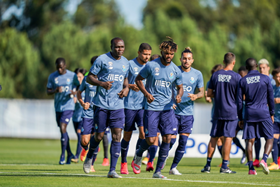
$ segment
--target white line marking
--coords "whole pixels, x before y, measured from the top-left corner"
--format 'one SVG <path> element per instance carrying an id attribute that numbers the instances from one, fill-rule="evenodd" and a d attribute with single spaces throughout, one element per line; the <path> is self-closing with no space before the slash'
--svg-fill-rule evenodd
<path id="1" fill-rule="evenodd" d="M 266 186 L 280 186 L 280 185 L 263 183 L 254 183 L 240 182 L 222 181 L 211 181 L 193 180 L 189 180 L 171 179 L 165 179 L 147 178 L 128 177 L 123 177 L 124 179 L 128 179 L 151 180 L 157 180 L 176 181 L 181 182 L 200 183 L 204 183 L 223 184 L 230 184 L 247 185 Z M 44 175 L 56 175 L 73 176 L 77 176 L 96 177 L 108 177 L 105 175 L 100 175 L 82 174 L 73 174 L 55 173 L 38 173 L 20 172 L 0 172 L 0 174 L 24 174 Z M 1 175 L 3 176 L 5 175 Z"/>

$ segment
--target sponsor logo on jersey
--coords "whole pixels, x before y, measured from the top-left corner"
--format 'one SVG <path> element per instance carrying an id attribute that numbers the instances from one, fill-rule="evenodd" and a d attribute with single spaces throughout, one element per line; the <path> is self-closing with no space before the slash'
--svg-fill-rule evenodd
<path id="1" fill-rule="evenodd" d="M 193 84 L 195 81 L 194 77 L 191 77 L 190 79 L 190 83 Z"/>
<path id="2" fill-rule="evenodd" d="M 98 125 L 96 123 L 95 125 L 95 129 L 98 129 Z"/>
<path id="3" fill-rule="evenodd" d="M 159 80 L 156 80 L 155 82 L 155 86 L 159 86 L 168 88 L 171 84 L 171 82 Z"/>
<path id="4" fill-rule="evenodd" d="M 155 75 L 158 76 L 159 74 L 159 70 L 160 70 L 157 66 L 155 69 Z"/>
<path id="5" fill-rule="evenodd" d="M 230 82 L 231 78 L 231 75 L 225 75 L 219 74 L 218 77 L 218 81 L 221 82 Z"/>
<path id="6" fill-rule="evenodd" d="M 108 62 L 109 68 L 109 69 L 113 69 L 113 62 Z"/>
<path id="7" fill-rule="evenodd" d="M 174 77 L 174 75 L 172 71 L 169 76 L 169 79 L 173 79 Z"/>
<path id="8" fill-rule="evenodd" d="M 246 78 L 247 84 L 251 84 L 260 82 L 260 76 L 255 76 L 253 77 L 248 77 Z"/>
<path id="9" fill-rule="evenodd" d="M 108 81 L 123 81 L 124 80 L 124 76 L 123 75 L 113 74 L 109 74 L 108 77 Z"/>
<path id="10" fill-rule="evenodd" d="M 192 87 L 191 86 L 183 85 L 183 90 L 189 92 L 191 92 L 192 91 Z"/>
<path id="11" fill-rule="evenodd" d="M 148 134 L 148 129 L 145 129 L 145 134 Z"/>

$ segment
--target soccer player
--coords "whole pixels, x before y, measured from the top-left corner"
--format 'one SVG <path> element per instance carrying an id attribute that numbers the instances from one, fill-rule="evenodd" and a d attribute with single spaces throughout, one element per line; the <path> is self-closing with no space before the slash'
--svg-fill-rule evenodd
<path id="1" fill-rule="evenodd" d="M 79 157 L 82 149 L 81 144 L 81 136 L 82 120 L 82 116 L 83 108 L 80 103 L 77 99 L 76 95 L 75 94 L 74 101 L 75 105 L 75 109 L 73 114 L 72 119 L 75 131 L 77 135 L 77 146 L 76 151 L 75 158 L 70 161 L 77 163 L 78 163 Z M 80 84 L 81 84 L 84 78 L 84 76 L 86 72 L 86 70 L 81 68 L 76 68 L 74 72 L 76 73 L 78 79 Z M 84 95 L 83 96 L 84 98 Z"/>
<path id="2" fill-rule="evenodd" d="M 88 144 L 93 134 L 94 136 L 94 108 L 93 97 L 95 96 L 96 90 L 96 86 L 91 85 L 85 81 L 87 77 L 86 75 L 83 80 L 77 93 L 77 95 L 79 102 L 83 108 L 82 113 L 82 139 L 81 144 L 86 152 L 88 149 Z M 98 147 L 94 152 L 92 159 L 91 168 L 91 172 L 95 172 L 93 165 L 98 152 Z M 82 96 L 83 92 L 84 94 L 84 99 Z"/>
<path id="3" fill-rule="evenodd" d="M 65 164 L 65 150 L 67 150 L 67 157 L 66 164 L 71 164 L 71 160 L 74 156 L 71 151 L 69 142 L 69 138 L 68 134 L 66 130 L 69 122 L 73 114 L 74 108 L 74 103 L 73 98 L 76 93 L 73 89 L 78 89 L 80 85 L 76 74 L 66 69 L 66 63 L 64 58 L 57 58 L 55 62 L 57 71 L 53 72 L 48 78 L 47 89 L 47 95 L 55 95 L 54 102 L 55 109 L 56 113 L 56 120 L 57 124 L 60 129 L 61 137 L 61 150 L 62 150 L 59 163 L 61 165 Z"/>
<path id="4" fill-rule="evenodd" d="M 274 131 L 274 137 L 272 150 L 272 154 L 273 162 L 268 168 L 270 170 L 277 170 L 279 169 L 279 165 L 277 157 L 278 157 L 279 150 L 279 146 L 278 143 L 280 131 L 280 69 L 278 68 L 272 71 L 273 78 L 277 84 L 273 86 L 274 99 L 275 107 L 274 123 L 273 127 Z"/>
<path id="5" fill-rule="evenodd" d="M 246 60 L 246 68 L 249 72 L 246 76 L 242 78 L 239 84 L 238 103 L 238 115 L 240 122 L 239 124 L 242 128 L 244 123 L 243 137 L 246 141 L 246 148 L 249 170 L 249 175 L 258 175 L 253 165 L 252 148 L 254 142 L 256 138 L 264 137 L 266 141 L 264 153 L 260 165 L 262 167 L 265 174 L 270 173 L 266 162 L 269 154 L 270 154 L 273 144 L 273 132 L 274 110 L 274 106 L 273 89 L 271 85 L 271 82 L 268 76 L 262 74 L 257 71 L 257 63 L 255 59 L 251 58 Z M 242 116 L 243 104 L 244 94 L 245 96 L 245 117 Z"/>
<path id="6" fill-rule="evenodd" d="M 136 150 L 138 149 L 141 143 L 145 138 L 143 123 L 143 119 L 144 111 L 143 107 L 144 103 L 144 96 L 142 92 L 140 92 L 138 87 L 135 83 L 135 78 L 143 68 L 149 60 L 151 53 L 152 49 L 150 45 L 146 43 L 142 43 L 139 47 L 138 53 L 138 57 L 134 58 L 134 59 L 129 61 L 129 65 L 130 64 L 128 73 L 129 89 L 130 89 L 128 95 L 124 100 L 125 114 L 125 122 L 124 133 L 123 138 L 121 142 L 121 167 L 120 174 L 128 174 L 127 161 L 127 155 L 129 144 L 133 130 L 136 130 L 135 123 L 137 124 L 139 131 L 139 137 L 136 146 Z"/>
<path id="7" fill-rule="evenodd" d="M 93 101 L 96 106 L 94 112 L 95 133 L 94 138 L 91 138 L 90 143 L 90 148 L 83 166 L 84 172 L 89 174 L 91 166 L 93 153 L 98 146 L 104 135 L 104 133 L 107 127 L 111 127 L 112 139 L 110 151 L 111 155 L 110 166 L 110 170 L 107 176 L 109 178 L 123 178 L 116 173 L 115 169 L 121 149 L 121 133 L 125 122 L 124 109 L 124 97 L 126 97 L 129 91 L 127 75 L 128 73 L 129 63 L 127 59 L 122 56 L 125 49 L 124 41 L 120 38 L 113 38 L 111 41 L 111 51 L 98 57 L 91 68 L 89 75 L 87 77 L 87 81 L 90 85 L 97 85 L 96 94 Z"/>
<path id="8" fill-rule="evenodd" d="M 213 120 L 213 124 L 210 135 L 211 137 L 210 148 L 207 149 L 212 153 L 207 155 L 212 155 L 215 149 L 216 143 L 219 137 L 223 136 L 224 140 L 222 152 L 223 158 L 222 166 L 220 169 L 220 173 L 225 173 L 232 174 L 237 172 L 233 171 L 228 167 L 232 138 L 235 137 L 235 132 L 238 120 L 237 117 L 237 112 L 236 97 L 237 93 L 238 83 L 241 78 L 241 76 L 233 71 L 235 63 L 235 54 L 229 52 L 224 55 L 224 62 L 225 68 L 214 73 L 211 78 L 209 84 L 207 92 L 207 96 L 215 98 L 215 104 Z M 211 157 L 207 157 L 207 163 L 204 168 L 201 172 L 205 172 L 209 173 L 210 169 Z"/>
<path id="9" fill-rule="evenodd" d="M 193 54 L 190 48 L 188 46 L 181 54 L 181 59 L 180 57 L 181 65 L 179 68 L 181 70 L 182 74 L 183 85 L 184 93 L 182 97 L 182 102 L 175 104 L 176 96 L 176 88 L 174 84 L 173 89 L 173 98 L 174 104 L 173 106 L 175 110 L 175 114 L 177 121 L 177 132 L 180 136 L 179 137 L 179 143 L 175 153 L 175 156 L 169 172 L 170 175 L 182 175 L 176 168 L 183 156 L 185 152 L 185 148 L 187 143 L 188 138 L 192 131 L 194 119 L 193 116 L 193 109 L 194 101 L 204 96 L 204 86 L 202 73 L 198 70 L 191 67 L 194 61 Z M 172 135 L 171 141 L 174 145 L 176 139 L 176 135 Z M 195 94 L 196 87 L 199 93 Z M 172 145 L 170 142 L 170 149 Z"/>
<path id="10" fill-rule="evenodd" d="M 168 155 L 171 137 L 171 134 L 177 133 L 176 132 L 175 114 L 173 109 L 171 100 L 172 96 L 172 85 L 174 81 L 177 85 L 178 93 L 176 97 L 176 102 L 180 104 L 183 93 L 182 75 L 180 70 L 172 61 L 174 54 L 177 50 L 177 45 L 170 37 L 168 41 L 163 41 L 160 45 L 161 57 L 147 63 L 136 78 L 136 83 L 141 92 L 143 93 L 146 98 L 144 116 L 144 125 L 146 141 L 142 141 L 140 147 L 137 151 L 131 165 L 135 174 L 138 174 L 142 171 L 140 170 L 142 157 L 143 152 L 149 148 L 149 146 L 154 144 L 157 136 L 157 130 L 160 130 L 162 137 L 162 143 L 160 147 L 156 169 L 153 178 L 167 178 L 161 174 L 162 167 Z M 145 87 L 142 81 L 142 80 L 146 79 L 146 85 Z"/>

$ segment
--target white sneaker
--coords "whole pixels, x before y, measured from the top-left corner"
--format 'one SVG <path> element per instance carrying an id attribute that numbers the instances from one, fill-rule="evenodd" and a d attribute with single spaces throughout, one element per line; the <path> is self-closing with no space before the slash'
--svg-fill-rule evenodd
<path id="1" fill-rule="evenodd" d="M 175 168 L 172 168 L 169 172 L 170 175 L 183 175 L 177 170 L 176 166 Z"/>
<path id="2" fill-rule="evenodd" d="M 241 164 L 244 164 L 246 160 L 246 154 L 244 152 L 243 155 L 240 161 Z"/>
<path id="3" fill-rule="evenodd" d="M 88 174 L 89 172 L 90 174 L 92 161 L 94 159 L 86 158 L 83 164 L 83 168 L 84 172 Z"/>
<path id="4" fill-rule="evenodd" d="M 166 179 L 168 178 L 164 176 L 160 173 L 162 172 L 157 172 L 153 174 L 153 178 L 157 178 Z"/>
<path id="5" fill-rule="evenodd" d="M 107 176 L 109 178 L 123 178 L 117 174 L 115 170 L 111 171 L 110 171 Z"/>

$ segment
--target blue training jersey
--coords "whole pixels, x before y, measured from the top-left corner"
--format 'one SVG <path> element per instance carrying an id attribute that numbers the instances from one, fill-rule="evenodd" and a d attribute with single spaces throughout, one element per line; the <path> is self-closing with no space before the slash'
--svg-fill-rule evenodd
<path id="1" fill-rule="evenodd" d="M 236 120 L 238 119 L 237 112 L 237 98 L 238 84 L 241 77 L 239 74 L 234 72 L 235 71 L 227 70 L 227 71 L 222 69 L 214 73 L 211 78 L 208 87 L 208 89 L 212 89 L 214 91 L 215 105 L 213 118 L 215 119 L 222 120 Z"/>
<path id="2" fill-rule="evenodd" d="M 275 86 L 276 84 L 275 80 L 273 78 L 272 74 L 269 74 L 270 81 L 272 86 Z"/>
<path id="3" fill-rule="evenodd" d="M 128 60 L 124 57 L 122 56 L 120 60 L 115 60 L 117 59 L 113 58 L 110 52 L 107 53 L 99 56 L 95 61 L 93 65 L 90 70 L 91 74 L 97 75 L 99 81 L 107 82 L 108 81 L 114 81 L 110 90 L 107 90 L 100 86 L 97 86 L 96 90 L 96 94 L 93 100 L 94 104 L 99 107 L 109 110 L 116 110 L 124 108 L 124 98 L 120 98 L 118 94 L 123 88 L 123 83 L 128 74 L 129 64 Z"/>
<path id="4" fill-rule="evenodd" d="M 79 90 L 85 94 L 84 102 L 86 103 L 86 102 L 90 103 L 90 106 L 88 110 L 84 110 L 83 108 L 82 117 L 85 118 L 93 119 L 94 115 L 94 106 L 93 99 L 96 93 L 96 86 L 94 86 L 86 82 L 87 75 L 83 80 L 79 89 Z"/>
<path id="5" fill-rule="evenodd" d="M 280 104 L 275 104 L 275 110 L 274 121 L 276 122 L 280 122 Z M 280 85 L 278 88 L 275 84 L 273 87 L 273 90 L 274 98 L 280 98 Z"/>
<path id="6" fill-rule="evenodd" d="M 144 109 L 148 110 L 159 111 L 168 110 L 172 109 L 172 101 L 171 103 L 172 95 L 172 85 L 174 81 L 177 85 L 181 85 L 182 83 L 182 74 L 179 68 L 172 62 L 168 66 L 164 66 L 161 62 L 160 58 L 158 58 L 153 61 L 151 61 L 145 65 L 145 67 L 140 71 L 139 75 L 145 79 L 146 79 L 146 85 L 145 87 L 148 93 L 149 93 L 154 97 L 154 101 L 152 103 L 148 103 L 145 97 L 145 100 Z"/>
<path id="7" fill-rule="evenodd" d="M 79 102 L 79 101 L 77 98 L 75 105 L 74 113 L 73 114 L 72 119 L 74 122 L 78 122 L 82 121 L 82 116 L 83 108 Z M 84 100 L 85 94 L 83 91 L 81 95 L 83 100 Z"/>
<path id="8" fill-rule="evenodd" d="M 183 85 L 184 93 L 182 97 L 182 99 L 180 103 L 176 103 L 177 89 L 176 84 L 173 83 L 173 103 L 177 105 L 176 107 L 175 114 L 180 115 L 193 115 L 193 108 L 194 102 L 188 97 L 189 95 L 187 94 L 194 94 L 196 89 L 196 88 L 200 88 L 204 87 L 203 77 L 201 72 L 200 71 L 193 68 L 191 68 L 189 72 L 186 72 L 182 70 L 181 66 L 177 67 L 181 70 L 182 76 Z"/>
<path id="9" fill-rule="evenodd" d="M 215 99 L 213 98 L 211 98 L 212 102 L 211 114 L 211 118 L 213 121 L 214 117 L 213 119 L 214 115 L 215 101 Z M 208 87 L 210 81 L 208 81 L 206 87 L 206 91 Z"/>
<path id="10" fill-rule="evenodd" d="M 55 92 L 54 104 L 56 113 L 57 112 L 62 112 L 68 110 L 74 110 L 74 102 L 73 98 L 70 97 L 71 92 L 70 91 L 80 85 L 80 84 L 76 75 L 74 72 L 67 70 L 66 69 L 66 73 L 62 75 L 58 73 L 58 71 L 55 72 L 51 74 L 50 75 L 48 79 L 47 88 L 56 89 L 56 88 L 61 86 L 63 91 L 62 93 L 57 92 L 56 94 Z"/>
<path id="11" fill-rule="evenodd" d="M 260 73 L 256 70 L 253 70 L 248 72 L 246 76 L 242 78 L 239 84 L 238 103 L 238 108 L 239 120 L 243 120 L 242 117 L 242 105 L 243 95 L 245 95 L 245 115 L 244 120 L 248 122 L 258 122 L 266 120 L 272 115 L 274 115 L 274 104 L 273 89 L 269 77 Z"/>
<path id="12" fill-rule="evenodd" d="M 140 91 L 136 92 L 131 89 L 130 88 L 128 95 L 124 100 L 124 106 L 126 109 L 135 110 L 143 109 L 144 103 L 144 96 L 142 92 Z M 135 80 L 137 76 L 142 69 L 145 65 L 140 65 L 135 57 L 134 59 L 129 61 L 130 67 L 129 65 L 128 78 L 129 84 L 135 84 Z M 145 86 L 145 79 L 143 82 Z"/>

